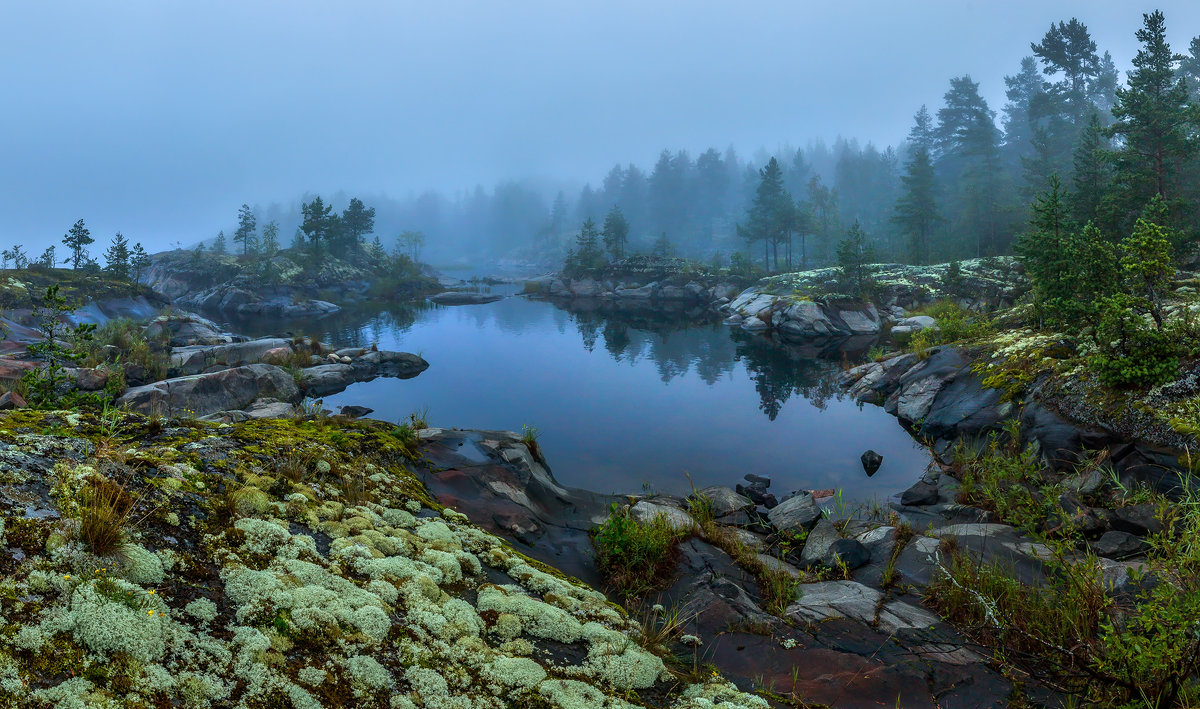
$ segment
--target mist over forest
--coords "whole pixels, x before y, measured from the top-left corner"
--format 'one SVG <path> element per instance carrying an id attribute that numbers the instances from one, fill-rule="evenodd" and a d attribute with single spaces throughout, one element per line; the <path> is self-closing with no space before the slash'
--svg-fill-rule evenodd
<path id="1" fill-rule="evenodd" d="M 1118 66 L 1110 51 L 1097 43 L 1085 22 L 1074 17 L 1052 22 L 1045 34 L 1028 38 L 1028 55 L 1002 77 L 1004 101 L 990 103 L 980 83 L 994 78 L 950 75 L 940 102 L 914 106 L 880 106 L 881 112 L 912 115 L 907 138 L 892 145 L 854 136 L 814 137 L 801 144 L 742 152 L 730 144 L 696 151 L 666 147 L 655 157 L 619 162 L 585 183 L 556 188 L 552 180 L 503 179 L 490 186 L 452 192 L 426 190 L 405 198 L 338 191 L 323 197 L 338 210 L 356 196 L 376 209 L 375 231 L 387 245 L 401 232 L 421 232 L 425 237 L 424 257 L 437 265 L 468 266 L 474 260 L 500 257 L 553 268 L 574 248 L 582 224 L 591 219 L 598 227 L 615 207 L 628 223 L 630 252 L 660 252 L 707 261 L 727 262 L 735 252 L 757 261 L 761 244 L 738 229 L 747 225 L 763 173 L 771 162 L 783 192 L 773 198 L 791 202 L 785 238 L 796 256 L 787 265 L 812 268 L 834 263 L 838 243 L 856 223 L 878 261 L 926 263 L 1011 253 L 1015 237 L 1027 228 L 1033 199 L 1057 176 L 1065 191 L 1089 195 L 1075 200 L 1072 216 L 1081 224 L 1092 220 L 1113 231 L 1129 224 L 1126 217 L 1103 211 L 1104 194 L 1131 202 L 1138 198 L 1116 193 L 1135 188 L 1114 174 L 1137 131 L 1126 126 L 1132 110 L 1117 99 L 1133 66 Z M 1186 150 L 1168 160 L 1178 224 L 1194 225 L 1195 178 L 1200 162 Z M 259 223 L 276 222 L 285 238 L 301 228 L 301 206 L 317 195 L 308 193 L 287 204 L 252 205 Z M 1193 101 L 1200 97 L 1200 39 L 1192 38 L 1172 67 Z M 772 255 L 768 271 L 784 266 Z M 237 228 L 232 217 L 224 231 Z"/>

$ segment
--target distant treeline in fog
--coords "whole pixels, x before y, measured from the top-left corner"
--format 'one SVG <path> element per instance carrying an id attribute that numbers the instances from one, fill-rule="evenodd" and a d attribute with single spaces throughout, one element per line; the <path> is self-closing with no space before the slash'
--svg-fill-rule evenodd
<path id="1" fill-rule="evenodd" d="M 1192 40 L 1185 54 L 1175 56 L 1166 44 L 1162 15 L 1147 15 L 1137 37 L 1143 46 L 1124 80 L 1109 53 L 1096 45 L 1087 27 L 1076 19 L 1054 23 L 1005 81 L 1007 102 L 997 111 L 983 98 L 978 83 L 967 75 L 950 78 L 941 106 L 889 107 L 915 116 L 909 138 L 900 145 L 882 147 L 847 137 L 743 155 L 731 147 L 694 152 L 664 149 L 651 164 L 619 163 L 594 182 L 566 191 L 515 179 L 449 196 L 432 191 L 406 198 L 361 195 L 376 211 L 376 231 L 386 241 L 403 232 L 422 232 L 426 238 L 426 259 L 436 263 L 471 262 L 484 255 L 560 263 L 587 218 L 599 225 L 616 206 L 629 224 L 629 249 L 638 251 L 669 243 L 675 254 L 709 260 L 741 252 L 761 262 L 765 239 L 804 242 L 795 259 L 810 267 L 832 263 L 838 243 L 857 222 L 879 259 L 906 262 L 938 261 L 1010 253 L 1016 236 L 1027 228 L 1031 203 L 1056 174 L 1068 194 L 1074 221 L 1091 222 L 1116 236 L 1155 194 L 1163 194 L 1176 227 L 1194 233 L 1198 217 L 1193 206 L 1200 195 L 1200 111 L 1200 37 Z M 293 204 L 254 208 L 260 222 L 277 221 L 285 238 L 300 225 L 300 204 L 313 198 L 306 194 Z M 774 208 L 767 216 L 754 204 L 772 158 Z M 766 217 L 776 221 L 774 236 L 747 226 Z M 348 195 L 325 195 L 328 204 L 346 206 Z M 821 110 L 820 96 L 813 98 L 814 110 Z"/>

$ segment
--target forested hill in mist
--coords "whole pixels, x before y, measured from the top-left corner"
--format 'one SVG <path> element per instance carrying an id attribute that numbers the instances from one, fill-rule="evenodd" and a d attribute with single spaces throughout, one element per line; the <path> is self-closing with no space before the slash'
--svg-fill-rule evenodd
<path id="1" fill-rule="evenodd" d="M 1132 66 L 1119 68 L 1078 19 L 1054 22 L 1043 36 L 1030 38 L 1030 54 L 1004 78 L 1007 102 L 999 107 L 987 104 L 975 77 L 950 77 L 941 106 L 880 106 L 885 111 L 914 116 L 908 140 L 897 146 L 880 146 L 848 137 L 744 155 L 731 147 L 712 147 L 698 153 L 665 148 L 653 163 L 621 163 L 582 188 L 558 190 L 528 181 L 508 181 L 451 195 L 429 192 L 401 199 L 360 194 L 377 212 L 377 231 L 387 239 L 406 230 L 425 233 L 427 260 L 449 264 L 475 254 L 515 256 L 550 264 L 560 262 L 586 218 L 600 222 L 616 206 L 630 225 L 631 247 L 647 251 L 663 235 L 679 256 L 727 259 L 732 252 L 763 253 L 739 235 L 769 160 L 777 160 L 782 189 L 774 198 L 789 201 L 785 238 L 805 241 L 809 267 L 831 262 L 838 242 L 854 222 L 860 223 L 878 259 L 908 262 L 939 261 L 1010 252 L 1015 236 L 1027 227 L 1033 197 L 1047 189 L 1050 176 L 1056 174 L 1072 197 L 1072 218 L 1081 224 L 1091 220 L 1114 236 L 1129 226 L 1128 215 L 1161 190 L 1177 226 L 1193 232 L 1197 215 L 1184 205 L 1195 202 L 1199 187 L 1195 103 L 1200 96 L 1200 36 L 1181 55 L 1171 53 L 1162 14 L 1154 14 L 1137 31 L 1142 48 Z M 299 226 L 302 197 L 295 204 L 254 207 L 260 223 L 277 222 L 284 240 Z M 330 204 L 346 207 L 348 195 L 331 195 Z"/>

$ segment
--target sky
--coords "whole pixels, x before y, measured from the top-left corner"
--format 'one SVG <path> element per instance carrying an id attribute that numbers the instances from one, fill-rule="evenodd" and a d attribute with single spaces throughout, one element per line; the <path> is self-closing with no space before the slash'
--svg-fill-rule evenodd
<path id="1" fill-rule="evenodd" d="M 970 73 L 996 111 L 1003 106 L 1003 82 L 1053 21 L 1078 17 L 1124 72 L 1136 50 L 1142 12 L 1163 9 L 1173 49 L 1180 52 L 1200 29 L 1200 2 L 1116 0 L 839 0 L 752 0 L 717 2 L 702 0 L 392 0 L 388 1 L 122 0 L 5 2 L 5 37 L 0 48 L 0 245 L 19 243 L 37 254 L 82 217 L 101 242 L 117 230 L 154 250 L 207 237 L 233 223 L 240 203 L 293 202 L 305 193 L 386 194 L 402 198 L 431 188 L 449 193 L 516 177 L 550 185 L 597 184 L 614 162 L 651 165 L 660 150 L 735 146 L 742 154 L 842 135 L 883 146 L 901 141 L 919 105 L 937 109 L 950 77 Z"/>

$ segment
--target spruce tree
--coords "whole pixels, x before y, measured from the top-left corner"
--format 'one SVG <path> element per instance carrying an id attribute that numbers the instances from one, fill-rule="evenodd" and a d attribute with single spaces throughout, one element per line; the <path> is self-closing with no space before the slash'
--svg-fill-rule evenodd
<path id="1" fill-rule="evenodd" d="M 588 218 L 584 222 L 576 239 L 576 245 L 574 253 L 576 263 L 582 269 L 588 270 L 603 267 L 605 260 L 600 245 L 600 233 L 592 219 Z"/>
<path id="2" fill-rule="evenodd" d="M 752 251 L 757 242 L 763 242 L 764 268 L 771 269 L 771 249 L 775 247 L 775 260 L 777 266 L 778 260 L 777 245 L 783 241 L 785 234 L 789 240 L 794 219 L 794 204 L 783 183 L 783 173 L 777 159 L 772 157 L 764 168 L 759 170 L 759 182 L 751 205 L 747 212 L 746 224 L 737 224 L 737 234 L 746 241 Z"/>
<path id="3" fill-rule="evenodd" d="M 909 135 L 909 157 L 905 166 L 905 174 L 901 177 L 902 193 L 896 204 L 891 220 L 908 239 L 909 258 L 916 264 L 929 263 L 931 238 L 934 227 L 940 220 L 935 199 L 935 174 L 931 155 L 932 141 L 932 119 L 923 105 L 914 118 L 914 125 Z"/>
<path id="4" fill-rule="evenodd" d="M 223 255 L 227 253 L 227 242 L 226 235 L 222 229 L 214 240 L 212 247 L 212 253 L 219 255 Z"/>
<path id="5" fill-rule="evenodd" d="M 626 247 L 628 240 L 629 224 L 618 206 L 614 206 L 605 217 L 602 229 L 603 242 L 605 247 L 613 258 L 618 260 L 624 257 Z"/>
<path id="6" fill-rule="evenodd" d="M 1133 60 L 1134 70 L 1129 73 L 1127 87 L 1117 89 L 1113 114 L 1116 119 L 1109 132 L 1123 144 L 1117 156 L 1117 177 L 1127 196 L 1126 211 L 1134 212 L 1156 195 L 1161 195 L 1169 204 L 1180 196 L 1177 178 L 1186 162 L 1197 154 L 1198 145 L 1194 134 L 1197 124 L 1197 108 L 1191 102 L 1185 80 L 1175 73 L 1177 58 L 1171 51 L 1165 35 L 1165 20 L 1161 10 L 1144 15 L 1144 27 L 1135 33 L 1142 46 Z"/>
<path id="7" fill-rule="evenodd" d="M 1098 114 L 1093 113 L 1080 137 L 1079 143 L 1074 151 L 1073 192 L 1070 197 L 1071 211 L 1074 218 L 1078 223 L 1100 223 L 1101 210 L 1110 188 L 1111 170 L 1110 171 L 1108 145 Z"/>
<path id="8" fill-rule="evenodd" d="M 127 239 L 118 231 L 114 236 L 110 246 L 106 250 L 104 254 L 106 263 L 105 270 L 112 278 L 119 280 L 128 280 L 130 267 L 130 252 Z"/>
<path id="9" fill-rule="evenodd" d="M 340 221 L 344 237 L 340 246 L 340 253 L 347 254 L 359 249 L 365 236 L 373 233 L 376 211 L 374 207 L 367 208 L 359 198 L 352 198 L 348 207 L 344 210 Z"/>
<path id="10" fill-rule="evenodd" d="M 846 236 L 838 245 L 837 254 L 839 273 L 842 288 L 846 293 L 858 297 L 864 297 L 870 294 L 873 286 L 869 265 L 874 261 L 874 252 L 860 224 L 856 221 L 847 232 Z"/>
<path id="11" fill-rule="evenodd" d="M 263 228 L 261 248 L 263 253 L 267 258 L 271 258 L 278 252 L 279 248 L 278 233 L 279 229 L 278 225 L 274 220 L 266 224 Z"/>
<path id="12" fill-rule="evenodd" d="M 333 223 L 332 207 L 325 204 L 320 196 L 317 196 L 310 202 L 301 205 L 302 219 L 300 229 L 308 240 L 309 247 L 314 252 L 320 248 L 323 242 L 327 241 L 331 235 Z"/>

